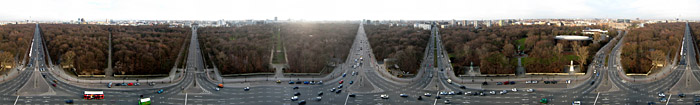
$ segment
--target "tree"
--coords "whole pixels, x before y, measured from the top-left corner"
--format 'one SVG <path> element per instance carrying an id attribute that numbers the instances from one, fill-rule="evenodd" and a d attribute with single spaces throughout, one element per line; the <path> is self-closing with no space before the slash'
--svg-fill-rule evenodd
<path id="1" fill-rule="evenodd" d="M 584 46 L 580 45 L 578 41 L 574 41 L 573 44 L 573 49 L 576 56 L 578 56 L 578 58 L 581 70 L 584 70 L 584 66 L 583 66 L 586 62 L 587 59 L 589 55 L 587 54 L 589 53 L 588 46 Z"/>
<path id="2" fill-rule="evenodd" d="M 4 51 L 6 52 L 0 52 L 0 69 L 1 67 L 0 71 L 4 70 L 5 68 L 5 66 L 13 66 L 14 62 L 13 64 L 14 57 L 11 56 L 13 56 L 12 53 L 8 52 Z"/>
<path id="3" fill-rule="evenodd" d="M 652 51 L 646 56 L 647 58 L 652 60 L 652 65 L 656 66 L 657 64 L 664 65 L 665 65 L 666 61 L 665 63 L 667 57 L 664 55 L 666 55 L 664 51 L 659 50 L 655 50 L 653 51 Z"/>
<path id="4" fill-rule="evenodd" d="M 75 52 L 71 51 L 69 51 L 65 53 L 64 54 L 62 57 L 62 61 L 61 63 L 63 67 L 68 68 L 73 68 L 74 63 L 74 59 L 76 55 Z"/>

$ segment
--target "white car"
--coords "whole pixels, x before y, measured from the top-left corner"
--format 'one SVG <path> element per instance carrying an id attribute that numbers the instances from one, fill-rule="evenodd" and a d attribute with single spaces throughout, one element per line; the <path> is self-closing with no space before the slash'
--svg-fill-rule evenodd
<path id="1" fill-rule="evenodd" d="M 533 81 L 530 83 L 535 84 L 539 83 L 537 82 L 539 81 Z"/>
<path id="2" fill-rule="evenodd" d="M 384 99 L 388 99 L 390 97 L 388 96 L 389 95 L 384 94 L 380 95 L 380 98 Z"/>
<path id="3" fill-rule="evenodd" d="M 249 89 L 251 88 L 247 87 L 243 89 L 246 91 L 251 90 Z M 217 90 L 218 92 L 218 89 Z"/>
<path id="4" fill-rule="evenodd" d="M 517 90 L 518 89 L 514 88 L 510 90 L 513 92 L 517 92 Z"/>
<path id="5" fill-rule="evenodd" d="M 499 93 L 500 94 L 505 94 L 509 91 L 506 90 L 504 90 Z"/>
<path id="6" fill-rule="evenodd" d="M 581 105 L 581 101 L 575 101 L 571 104 L 574 105 Z"/>
<path id="7" fill-rule="evenodd" d="M 659 93 L 658 96 L 660 97 L 664 97 L 667 96 L 663 93 Z"/>
<path id="8" fill-rule="evenodd" d="M 429 93 L 425 93 L 424 96 L 430 97 L 432 95 Z"/>
<path id="9" fill-rule="evenodd" d="M 533 83 L 531 82 L 533 81 L 527 81 L 524 83 L 529 84 Z"/>
<path id="10" fill-rule="evenodd" d="M 534 92 L 536 90 L 532 89 L 527 89 L 527 92 Z"/>
<path id="11" fill-rule="evenodd" d="M 566 80 L 566 84 L 570 84 L 571 82 L 571 80 Z"/>
<path id="12" fill-rule="evenodd" d="M 290 98 L 292 99 L 290 100 L 295 101 L 299 99 L 298 96 L 294 96 Z"/>

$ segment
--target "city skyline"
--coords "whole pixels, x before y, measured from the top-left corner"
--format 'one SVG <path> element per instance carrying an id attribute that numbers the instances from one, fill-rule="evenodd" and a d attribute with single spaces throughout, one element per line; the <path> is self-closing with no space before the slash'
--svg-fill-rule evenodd
<path id="1" fill-rule="evenodd" d="M 83 18 L 90 21 L 110 19 L 117 20 L 242 20 L 250 19 L 259 20 L 278 18 L 282 20 L 292 19 L 297 20 L 359 20 L 363 19 L 380 20 L 447 20 L 456 19 L 460 20 L 503 19 L 535 19 L 566 18 L 571 19 L 586 18 L 671 19 L 678 18 L 692 20 L 700 19 L 700 0 L 578 0 L 569 0 L 565 1 L 551 0 L 529 1 L 508 0 L 488 1 L 472 1 L 444 0 L 428 2 L 416 0 L 402 1 L 374 1 L 370 0 L 348 1 L 334 1 L 312 0 L 308 1 L 270 0 L 240 1 L 207 0 L 194 2 L 182 0 L 166 1 L 160 0 L 146 1 L 128 0 L 124 1 L 108 0 L 100 1 L 78 0 L 59 1 L 47 0 L 22 0 L 20 1 L 7 1 L 3 4 L 15 4 L 1 7 L 0 9 L 9 10 L 0 12 L 0 20 L 57 20 L 62 21 Z"/>

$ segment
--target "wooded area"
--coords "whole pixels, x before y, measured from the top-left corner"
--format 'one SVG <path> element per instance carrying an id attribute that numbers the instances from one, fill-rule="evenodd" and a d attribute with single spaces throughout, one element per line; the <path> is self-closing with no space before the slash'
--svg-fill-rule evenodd
<path id="1" fill-rule="evenodd" d="M 47 42 L 47 47 L 51 56 L 55 63 L 63 65 L 71 65 L 76 69 L 79 74 L 104 74 L 103 69 L 107 68 L 108 48 L 110 29 L 113 36 L 113 67 L 115 74 L 139 75 L 152 74 L 165 74 L 169 72 L 174 65 L 175 60 L 185 38 L 191 34 L 190 28 L 172 28 L 164 25 L 148 26 L 118 26 L 96 25 L 58 24 L 46 24 L 41 26 L 43 32 Z"/>
<path id="2" fill-rule="evenodd" d="M 592 43 L 585 45 L 578 47 L 580 49 L 574 50 L 574 41 L 556 40 L 553 38 L 557 35 L 582 35 L 581 31 L 587 27 L 563 27 L 543 25 L 522 26 L 516 25 L 514 26 L 492 27 L 484 27 L 481 29 L 475 29 L 471 27 L 456 27 L 444 28 L 440 30 L 442 42 L 448 52 L 456 72 L 460 74 L 466 71 L 471 61 L 476 66 L 480 66 L 480 70 L 482 74 L 510 74 L 515 73 L 515 69 L 517 62 L 516 54 L 518 50 L 518 46 L 529 57 L 523 58 L 523 65 L 528 73 L 560 73 L 572 59 L 577 64 L 581 63 L 580 60 L 584 60 L 584 64 L 590 61 L 590 57 L 603 45 L 608 41 L 603 41 L 599 43 Z M 578 50 L 582 51 L 578 54 L 588 54 L 589 56 L 584 59 L 579 59 L 575 52 Z M 591 28 L 602 28 L 602 26 L 588 26 Z M 609 30 L 610 34 L 618 34 L 613 30 Z M 582 53 L 586 51 L 589 53 Z"/>
<path id="3" fill-rule="evenodd" d="M 9 24 L 7 25 L 0 25 L 0 65 L 5 66 L 16 66 L 15 63 L 22 61 L 23 58 L 27 57 L 29 49 L 31 46 L 31 41 L 33 37 L 35 29 L 35 24 Z M 4 70 L 4 67 L 0 67 L 0 70 Z"/>
<path id="4" fill-rule="evenodd" d="M 246 73 L 269 72 L 273 72 L 269 64 L 271 47 L 274 42 L 272 38 L 273 31 L 278 31 L 273 24 L 266 24 L 264 25 L 248 25 L 240 27 L 207 27 L 199 28 L 198 33 L 199 38 L 202 49 L 208 56 L 203 56 L 212 58 L 215 64 L 222 74 L 227 74 Z"/>
<path id="5" fill-rule="evenodd" d="M 685 23 L 658 23 L 654 24 L 646 24 L 645 27 L 631 29 L 625 37 L 624 44 L 621 54 L 621 62 L 624 69 L 627 73 L 646 73 L 653 69 L 658 69 L 658 66 L 654 66 L 657 64 L 665 65 L 667 59 L 671 59 L 679 52 L 685 29 Z"/>
<path id="6" fill-rule="evenodd" d="M 430 31 L 417 28 L 409 27 L 401 27 L 395 26 L 391 27 L 388 25 L 363 25 L 374 54 L 377 60 L 383 60 L 387 58 L 395 58 L 397 62 L 396 63 L 399 67 L 400 70 L 411 73 L 415 74 L 420 67 L 425 50 L 427 44 L 430 37 Z"/>
<path id="7" fill-rule="evenodd" d="M 344 62 L 348 54 L 357 32 L 359 24 L 353 23 L 290 23 L 288 24 L 280 24 L 281 28 L 281 33 L 286 49 L 287 49 L 289 69 L 285 70 L 285 72 L 301 73 L 317 73 L 324 69 L 334 69 L 332 68 L 325 68 L 333 62 L 340 63 Z"/>
<path id="8" fill-rule="evenodd" d="M 75 68 L 77 73 L 82 74 L 104 74 L 103 69 L 107 68 L 108 44 L 108 36 L 109 32 L 105 26 L 93 25 L 58 24 L 41 24 L 42 33 L 45 38 L 46 46 L 53 63 L 64 65 L 71 65 Z"/>

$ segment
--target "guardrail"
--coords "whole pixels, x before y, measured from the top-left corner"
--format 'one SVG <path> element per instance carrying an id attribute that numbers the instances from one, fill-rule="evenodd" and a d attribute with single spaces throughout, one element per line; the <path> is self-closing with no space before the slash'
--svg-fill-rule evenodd
<path id="1" fill-rule="evenodd" d="M 82 78 L 83 77 L 96 77 L 103 78 L 106 76 L 104 75 L 79 75 L 77 76 Z"/>

